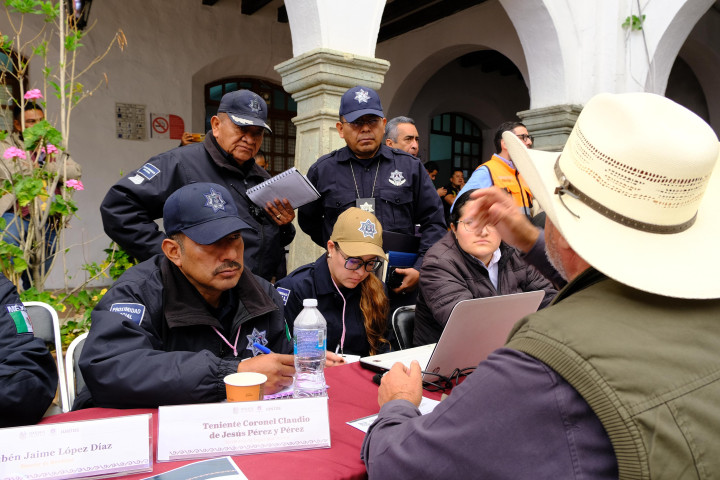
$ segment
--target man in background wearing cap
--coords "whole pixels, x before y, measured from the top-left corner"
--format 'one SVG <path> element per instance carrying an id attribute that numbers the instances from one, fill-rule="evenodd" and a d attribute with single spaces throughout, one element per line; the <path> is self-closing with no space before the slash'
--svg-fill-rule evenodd
<path id="1" fill-rule="evenodd" d="M 129 269 L 108 291 L 92 313 L 92 325 L 79 362 L 87 388 L 81 392 L 75 403 L 76 408 L 95 406 L 125 408 L 176 404 L 218 402 L 225 399 L 224 376 L 240 371 L 252 371 L 268 375 L 265 393 L 273 393 L 292 383 L 294 361 L 284 319 L 282 300 L 271 284 L 243 267 L 243 236 L 252 229 L 240 216 L 227 189 L 213 183 L 194 183 L 178 189 L 164 202 L 163 219 L 168 237 L 162 241 L 162 253 Z M 275 352 L 265 355 L 257 345 Z"/>
<path id="2" fill-rule="evenodd" d="M 383 377 L 379 393 L 380 415 L 367 434 L 362 452 L 371 479 L 376 473 L 389 478 L 437 477 L 462 478 L 709 478 L 720 469 L 720 456 L 715 454 L 720 437 L 720 357 L 720 284 L 715 276 L 720 266 L 718 239 L 720 183 L 717 136 L 701 118 L 664 97 L 648 93 L 598 94 L 584 107 L 561 154 L 529 150 L 509 131 L 502 135 L 516 164 L 547 213 L 545 236 L 548 256 L 570 283 L 556 296 L 553 305 L 517 323 L 506 346 L 493 353 L 431 413 L 421 417 L 416 409 L 422 393 L 420 368 L 415 362 L 408 370 L 398 363 Z M 494 216 L 477 210 L 465 212 L 482 222 Z"/>
<path id="3" fill-rule="evenodd" d="M 285 260 L 284 247 L 294 239 L 295 231 L 291 223 L 295 216 L 292 206 L 285 200 L 278 200 L 261 208 L 255 205 L 247 198 L 246 190 L 270 178 L 268 172 L 254 163 L 254 157 L 260 148 L 265 132 L 271 133 L 267 120 L 267 105 L 259 95 L 247 90 L 240 90 L 223 95 L 216 117 L 211 118 L 212 129 L 207 133 L 203 142 L 176 148 L 152 158 L 143 166 L 127 175 L 110 188 L 100 208 L 106 234 L 132 256 L 142 261 L 162 252 L 161 246 L 166 235 L 158 229 L 155 220 L 161 217 L 164 202 L 176 189 L 194 182 L 212 182 L 225 186 L 229 191 L 242 219 L 253 228 L 245 234 L 245 268 L 270 281 Z"/>
<path id="4" fill-rule="evenodd" d="M 378 94 L 370 88 L 360 86 L 349 89 L 342 97 L 339 113 L 340 117 L 336 127 L 341 138 L 345 140 L 347 146 L 319 158 L 310 168 L 307 176 L 321 194 L 321 198 L 300 208 L 298 218 L 300 227 L 321 247 L 326 246 L 336 220 L 340 214 L 348 208 L 355 206 L 374 214 L 383 226 L 384 232 L 392 232 L 412 237 L 415 233 L 415 225 L 419 225 L 420 239 L 418 251 L 410 252 L 420 254 L 413 267 L 397 269 L 397 273 L 403 277 L 401 285 L 393 293 L 404 293 L 416 290 L 423 253 L 446 233 L 442 206 L 431 181 L 419 159 L 406 152 L 386 146 L 382 141 L 386 122 Z"/>

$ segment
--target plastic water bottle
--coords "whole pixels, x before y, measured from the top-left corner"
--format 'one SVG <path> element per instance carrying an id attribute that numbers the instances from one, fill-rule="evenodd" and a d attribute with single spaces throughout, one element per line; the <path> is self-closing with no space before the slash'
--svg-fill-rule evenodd
<path id="1" fill-rule="evenodd" d="M 325 383 L 324 370 L 326 354 L 327 330 L 327 322 L 317 308 L 317 299 L 304 299 L 303 304 L 303 309 L 296 318 L 294 322 L 294 360 L 296 372 L 293 383 L 293 398 L 299 398 L 325 396 Z"/>

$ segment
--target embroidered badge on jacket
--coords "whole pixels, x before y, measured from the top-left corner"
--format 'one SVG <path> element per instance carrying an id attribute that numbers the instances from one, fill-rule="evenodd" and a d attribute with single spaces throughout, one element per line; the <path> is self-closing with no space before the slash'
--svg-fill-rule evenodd
<path id="1" fill-rule="evenodd" d="M 254 327 L 251 335 L 246 335 L 248 341 L 248 345 L 245 349 L 251 350 L 254 356 L 263 353 L 253 344 L 258 343 L 264 346 L 268 344 L 268 341 L 266 337 L 266 331 L 259 331 Z"/>
<path id="2" fill-rule="evenodd" d="M 33 328 L 27 313 L 25 306 L 21 303 L 17 304 L 6 304 L 5 307 L 12 318 L 15 324 L 17 334 L 33 333 Z"/>
<path id="3" fill-rule="evenodd" d="M 389 179 L 390 183 L 396 186 L 400 186 L 404 184 L 407 180 L 403 177 L 403 173 L 398 170 L 394 170 L 396 171 L 391 172 Z"/>

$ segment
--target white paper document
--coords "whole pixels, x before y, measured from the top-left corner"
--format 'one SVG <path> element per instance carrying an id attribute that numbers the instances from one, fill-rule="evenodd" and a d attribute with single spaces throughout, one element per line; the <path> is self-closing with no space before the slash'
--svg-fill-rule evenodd
<path id="1" fill-rule="evenodd" d="M 294 209 L 320 198 L 320 194 L 308 179 L 299 171 L 294 167 L 285 171 L 246 191 L 247 195 L 253 203 L 262 208 L 269 202 L 273 202 L 275 198 L 282 199 L 286 197 Z"/>
<path id="2" fill-rule="evenodd" d="M 355 420 L 347 422 L 347 424 L 362 431 L 362 432 L 366 433 L 378 416 L 378 414 L 372 415 Z M 422 397 L 420 405 L 418 408 L 421 414 L 424 415 L 433 411 L 436 406 L 440 403 L 440 401 Z"/>

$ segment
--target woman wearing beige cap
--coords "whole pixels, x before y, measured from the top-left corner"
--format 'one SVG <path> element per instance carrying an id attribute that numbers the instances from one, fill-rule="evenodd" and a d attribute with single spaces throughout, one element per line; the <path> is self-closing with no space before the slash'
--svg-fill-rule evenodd
<path id="1" fill-rule="evenodd" d="M 386 352 L 391 348 L 387 336 L 389 332 L 387 319 L 388 301 L 383 284 L 375 274 L 381 267 L 386 257 L 382 247 L 382 227 L 375 216 L 358 208 L 352 207 L 339 216 L 327 245 L 327 252 L 313 263 L 298 268 L 276 284 L 277 289 L 285 300 L 285 318 L 291 326 L 302 308 L 302 301 L 306 298 L 317 298 L 319 309 L 327 321 L 327 348 L 341 353 L 364 356 Z"/>

